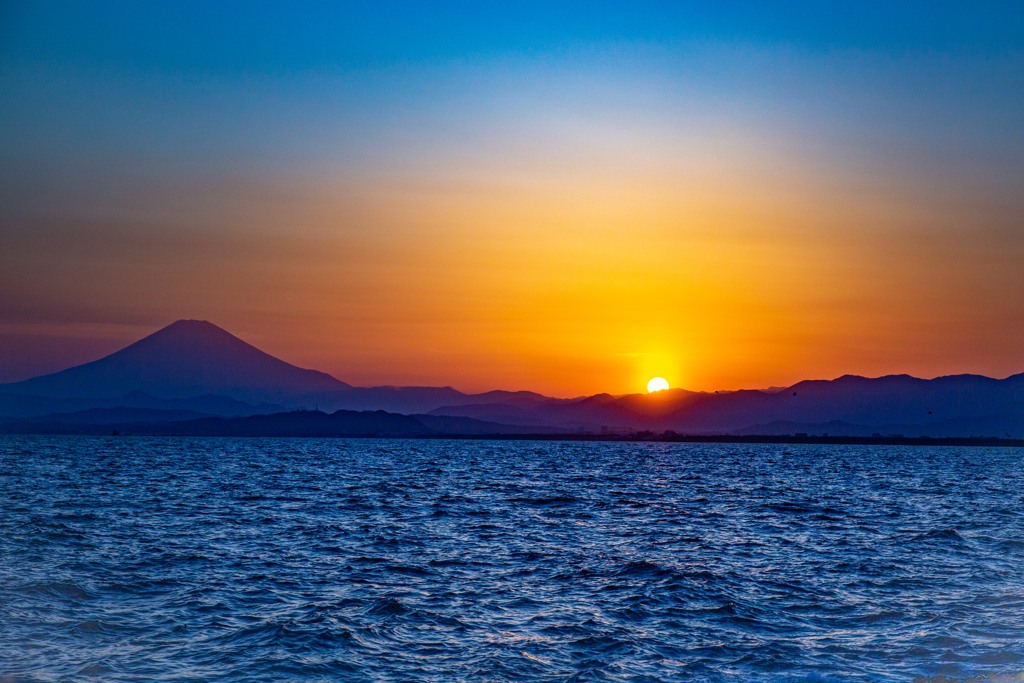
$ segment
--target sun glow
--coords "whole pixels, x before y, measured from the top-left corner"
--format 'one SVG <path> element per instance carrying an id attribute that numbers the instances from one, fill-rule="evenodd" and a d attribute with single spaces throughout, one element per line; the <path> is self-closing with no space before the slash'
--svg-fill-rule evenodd
<path id="1" fill-rule="evenodd" d="M 667 381 L 660 377 L 655 377 L 648 382 L 647 387 L 648 392 L 651 393 L 669 389 L 669 385 Z"/>

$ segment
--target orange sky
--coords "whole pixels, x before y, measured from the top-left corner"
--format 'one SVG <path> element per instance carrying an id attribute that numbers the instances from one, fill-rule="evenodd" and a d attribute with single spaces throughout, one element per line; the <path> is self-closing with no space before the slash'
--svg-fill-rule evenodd
<path id="1" fill-rule="evenodd" d="M 282 359 L 361 385 L 451 385 L 463 390 L 528 389 L 560 396 L 641 391 L 653 375 L 693 390 L 756 388 L 848 374 L 908 373 L 925 377 L 968 372 L 1000 377 L 1024 371 L 1024 144 L 1020 53 L 882 47 L 843 48 L 693 39 L 688 42 L 601 41 L 538 52 L 461 55 L 348 67 L 238 71 L 183 67 L 22 61 L 0 68 L 6 91 L 0 197 L 0 381 L 11 381 L 95 359 L 180 318 L 207 319 Z"/>
<path id="2" fill-rule="evenodd" d="M 902 372 L 926 376 L 967 371 L 1002 376 L 1024 369 L 1016 354 L 1024 327 L 1018 309 L 1021 253 L 997 241 L 998 223 L 966 243 L 961 234 L 971 228 L 971 213 L 957 204 L 927 206 L 889 192 L 851 195 L 816 179 L 794 174 L 738 180 L 726 169 L 714 174 L 705 169 L 668 176 L 580 174 L 365 183 L 342 179 L 199 191 L 217 198 L 201 215 L 216 214 L 226 227 L 216 231 L 199 227 L 138 237 L 138 222 L 170 220 L 157 212 L 141 217 L 123 209 L 98 216 L 86 239 L 41 221 L 33 237 L 24 236 L 17 271 L 47 270 L 52 277 L 26 291 L 26 301 L 59 301 L 51 314 L 116 308 L 123 324 L 50 326 L 51 334 L 110 338 L 111 350 L 180 317 L 209 319 L 279 357 L 356 384 L 449 384 L 464 390 L 529 389 L 561 396 L 642 390 L 650 376 L 665 376 L 673 386 L 706 390 L 784 385 L 806 378 Z M 160 206 L 160 197 L 147 197 L 146 206 Z M 37 329 L 25 323 L 7 333 Z"/>

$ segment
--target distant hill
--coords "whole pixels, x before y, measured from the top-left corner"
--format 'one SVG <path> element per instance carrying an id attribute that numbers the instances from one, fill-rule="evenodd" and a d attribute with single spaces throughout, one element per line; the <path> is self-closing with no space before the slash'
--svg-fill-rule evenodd
<path id="1" fill-rule="evenodd" d="M 0 416 L 15 421 L 38 417 L 56 424 L 75 424 L 53 414 L 124 408 L 158 411 L 188 411 L 227 419 L 307 409 L 307 417 L 279 418 L 289 425 L 307 419 L 311 430 L 334 434 L 345 417 L 320 418 L 318 410 L 362 413 L 378 411 L 405 416 L 419 416 L 416 429 L 446 433 L 483 434 L 495 433 L 672 431 L 692 435 L 820 433 L 839 435 L 903 434 L 909 436 L 1024 436 L 1024 373 L 1000 380 L 974 375 L 956 375 L 927 380 L 901 375 L 870 378 L 848 375 L 832 380 L 807 380 L 783 389 L 703 392 L 674 389 L 649 394 L 609 395 L 557 399 L 526 391 L 467 394 L 450 387 L 354 387 L 321 372 L 299 368 L 268 355 L 207 321 L 181 320 L 103 359 L 63 371 L 0 387 Z M 120 417 L 149 415 L 149 423 L 168 424 L 169 414 L 123 412 Z M 279 424 L 274 419 L 234 423 L 249 428 Z M 401 433 L 388 427 L 367 430 L 371 432 Z M 100 421 L 103 415 L 88 413 Z"/>
<path id="2" fill-rule="evenodd" d="M 755 434 L 762 428 L 765 434 L 829 432 L 829 422 L 835 434 L 865 435 L 892 433 L 935 436 L 1024 436 L 1024 419 L 1015 417 L 1024 414 L 1024 374 L 1000 380 L 972 375 L 950 376 L 927 380 L 902 375 L 872 378 L 845 376 L 832 381 L 820 380 L 801 382 L 781 391 L 741 391 L 712 393 L 675 390 L 615 397 L 605 394 L 572 401 L 539 401 L 532 405 L 502 403 L 451 405 L 433 409 L 429 414 L 471 417 L 488 421 L 551 426 L 571 430 L 583 429 L 596 431 L 604 427 L 612 431 L 650 430 L 658 432 L 669 430 L 687 434 Z"/>
<path id="3" fill-rule="evenodd" d="M 0 416 L 20 418 L 75 412 L 94 409 L 134 408 L 166 411 L 171 410 L 185 410 L 203 414 L 228 417 L 255 415 L 285 411 L 285 407 L 279 404 L 262 403 L 255 405 L 222 396 L 207 394 L 185 398 L 159 399 L 140 391 L 133 391 L 118 397 L 97 399 L 85 398 L 59 398 L 0 393 Z"/>
<path id="4" fill-rule="evenodd" d="M 838 421 L 817 424 L 783 421 L 754 425 L 731 433 L 738 436 L 764 435 L 790 435 L 803 434 L 811 436 L 856 437 L 891 437 L 898 436 L 912 438 L 923 436 L 941 438 L 967 438 L 971 437 L 1024 438 L 1024 413 L 960 418 L 920 424 L 901 424 L 859 425 Z"/>
<path id="5" fill-rule="evenodd" d="M 412 416 L 429 428 L 443 434 L 474 435 L 486 435 L 559 434 L 568 431 L 559 428 L 534 425 L 512 425 L 505 423 L 490 422 L 461 417 L 426 415 L 419 414 Z"/>
<path id="6" fill-rule="evenodd" d="M 0 433 L 33 434 L 109 434 L 258 437 L 336 437 L 369 436 L 418 437 L 448 434 L 471 435 L 503 435 L 553 433 L 559 431 L 536 428 L 513 427 L 458 417 L 411 416 L 379 411 L 337 411 L 331 414 L 318 411 L 295 411 L 235 418 L 203 417 L 184 411 L 113 408 L 52 415 L 21 420 L 0 420 Z"/>
<path id="7" fill-rule="evenodd" d="M 437 433 L 413 417 L 381 411 L 339 411 L 329 414 L 318 411 L 295 411 L 289 412 L 237 418 L 205 418 L 172 423 L 155 427 L 151 431 L 160 434 L 206 436 L 267 436 L 286 437 L 290 436 L 313 437 L 357 436 L 424 436 Z"/>
<path id="8" fill-rule="evenodd" d="M 493 403 L 500 405 L 519 406 L 530 408 L 552 401 L 564 403 L 583 399 L 553 399 L 537 393 L 525 391 L 510 392 L 497 390 L 478 394 L 466 394 L 450 387 L 392 386 L 352 387 L 345 390 L 321 393 L 306 397 L 306 403 L 318 405 L 321 409 L 332 410 L 342 409 L 351 410 L 383 410 L 408 414 L 418 414 L 427 413 L 441 407 L 456 405 L 460 406 Z"/>
<path id="9" fill-rule="evenodd" d="M 97 408 L 68 413 L 59 413 L 29 418 L 24 422 L 31 423 L 53 423 L 69 425 L 80 424 L 96 424 L 105 425 L 109 424 L 174 422 L 201 418 L 212 417 L 211 415 L 189 410 L 159 410 L 144 408 L 135 408 L 117 407 L 115 408 Z"/>
<path id="10" fill-rule="evenodd" d="M 265 353 L 209 322 L 193 320 L 180 320 L 117 352 L 101 359 L 56 373 L 10 384 L 0 385 L 0 393 L 60 399 L 108 399 L 134 392 L 142 392 L 161 399 L 185 398 L 211 394 L 250 403 L 276 403 L 293 404 L 302 397 L 312 394 L 348 389 L 349 385 L 321 372 L 299 368 Z"/>

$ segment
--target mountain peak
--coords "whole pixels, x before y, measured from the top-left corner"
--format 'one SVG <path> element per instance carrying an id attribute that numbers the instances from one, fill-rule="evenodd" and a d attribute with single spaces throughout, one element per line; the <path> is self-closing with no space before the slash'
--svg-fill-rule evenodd
<path id="1" fill-rule="evenodd" d="M 314 393 L 347 389 L 349 385 L 321 372 L 300 368 L 267 354 L 209 321 L 183 319 L 175 322 L 107 357 L 57 373 L 2 386 L 8 392 L 51 397 L 100 398 L 121 396 L 132 391 L 142 391 L 158 398 L 182 398 L 210 394 L 215 394 L 250 402 L 285 402 Z"/>
<path id="2" fill-rule="evenodd" d="M 208 321 L 204 320 L 180 319 L 162 328 L 150 335 L 150 337 L 170 335 L 179 336 L 192 336 L 229 337 L 236 340 L 238 338 L 222 328 Z"/>
<path id="3" fill-rule="evenodd" d="M 216 325 L 205 320 L 187 319 L 179 319 L 159 331 L 165 331 L 175 329 L 187 329 L 206 330 L 223 332 L 227 332 Z"/>

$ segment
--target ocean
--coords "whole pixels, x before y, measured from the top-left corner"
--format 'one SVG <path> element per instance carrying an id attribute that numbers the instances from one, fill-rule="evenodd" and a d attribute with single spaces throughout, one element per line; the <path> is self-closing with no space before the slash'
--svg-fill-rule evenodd
<path id="1" fill-rule="evenodd" d="M 4 437 L 0 439 L 0 681 L 910 681 L 919 676 L 963 677 L 1024 672 L 1024 450 L 990 448 L 498 441 L 89 437 Z"/>

